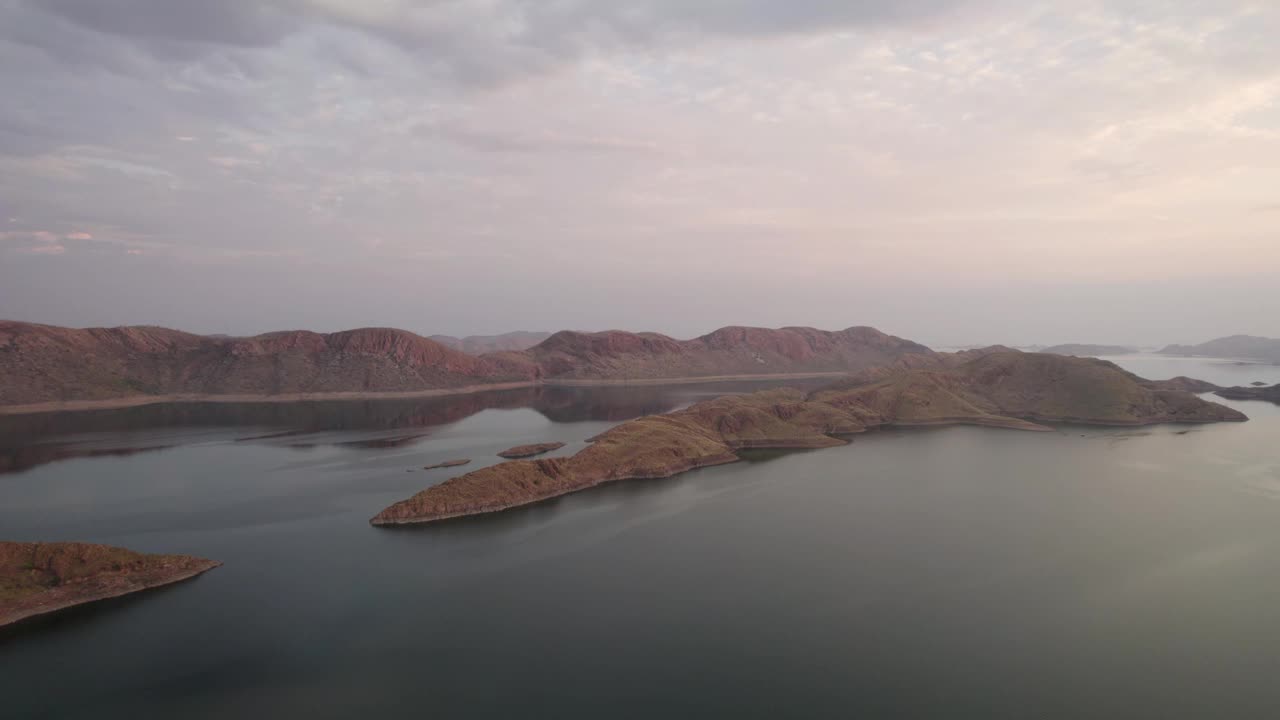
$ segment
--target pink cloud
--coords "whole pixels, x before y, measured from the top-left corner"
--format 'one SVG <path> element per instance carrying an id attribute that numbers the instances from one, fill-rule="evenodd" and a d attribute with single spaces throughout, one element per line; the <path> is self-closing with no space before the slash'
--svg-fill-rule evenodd
<path id="1" fill-rule="evenodd" d="M 57 235 L 48 231 L 9 231 L 5 232 L 0 232 L 0 241 L 10 241 L 15 240 L 29 242 L 52 243 L 58 239 Z"/>
<path id="2" fill-rule="evenodd" d="M 66 239 L 73 240 L 93 240 L 93 235 L 89 233 L 85 232 L 75 232 L 65 236 Z"/>
<path id="3" fill-rule="evenodd" d="M 27 254 L 50 255 L 61 255 L 66 252 L 66 248 L 59 244 L 46 244 L 25 249 L 20 251 Z"/>

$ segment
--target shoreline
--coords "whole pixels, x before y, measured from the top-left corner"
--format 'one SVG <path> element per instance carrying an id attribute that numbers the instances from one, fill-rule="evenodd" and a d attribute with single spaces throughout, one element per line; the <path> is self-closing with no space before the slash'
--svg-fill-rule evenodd
<path id="1" fill-rule="evenodd" d="M 580 486 L 553 490 L 543 494 L 533 495 L 521 500 L 484 506 L 474 509 L 419 518 L 382 518 L 380 513 L 369 520 L 371 526 L 381 528 L 401 528 L 424 525 L 433 523 L 495 514 L 510 510 L 531 506 L 601 486 L 610 483 L 637 480 L 653 480 L 666 479 L 700 469 L 741 462 L 742 458 L 736 454 L 710 459 L 673 469 L 670 473 L 639 474 L 613 478 L 602 478 Z"/>
<path id="2" fill-rule="evenodd" d="M 429 525 L 440 522 L 490 515 L 538 504 L 612 483 L 640 480 L 668 479 L 696 470 L 736 463 L 744 460 L 740 453 L 756 450 L 818 450 L 851 445 L 856 436 L 888 429 L 915 430 L 969 426 L 989 429 L 1039 433 L 1060 433 L 1062 428 L 1051 425 L 1041 425 L 1022 418 L 1011 418 L 1014 422 L 978 417 L 957 417 L 923 421 L 896 421 L 877 424 L 856 432 L 829 433 L 824 435 L 831 443 L 812 442 L 792 439 L 762 439 L 732 444 L 730 454 L 674 466 L 650 473 L 638 473 L 615 477 L 596 478 L 575 486 L 559 488 L 520 499 L 438 514 L 428 514 L 405 517 L 388 516 L 387 511 L 413 498 L 391 504 L 368 521 L 371 526 L 382 528 L 399 528 Z M 1161 418 L 1132 424 L 1097 421 L 1075 421 L 1060 424 L 1099 427 L 1150 427 L 1166 425 L 1201 424 L 1173 421 Z M 492 466 L 496 468 L 519 460 Z"/>
<path id="3" fill-rule="evenodd" d="M 194 579 L 223 565 L 220 561 L 191 558 L 189 566 L 175 572 L 145 579 L 135 585 L 95 588 L 82 595 L 76 595 L 87 583 L 65 585 L 45 593 L 43 601 L 34 603 L 30 600 L 0 617 L 0 628 L 5 628 L 32 619 L 99 602 L 141 593 Z"/>
<path id="4" fill-rule="evenodd" d="M 0 406 L 0 415 L 15 415 L 121 409 L 157 404 L 182 403 L 276 403 L 408 399 L 473 394 L 483 392 L 539 387 L 647 386 L 694 384 L 704 382 L 791 380 L 847 377 L 849 372 L 823 372 L 819 373 L 788 373 L 740 375 L 695 376 L 671 378 L 612 380 L 568 380 L 528 381 L 471 385 L 456 387 L 406 391 L 348 391 L 270 394 L 207 394 L 191 393 L 156 395 L 140 395 L 98 400 L 70 400 Z"/>

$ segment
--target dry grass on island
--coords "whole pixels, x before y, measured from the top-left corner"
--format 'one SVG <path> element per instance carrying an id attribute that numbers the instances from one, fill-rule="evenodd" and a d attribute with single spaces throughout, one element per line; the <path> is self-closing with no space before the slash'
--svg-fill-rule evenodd
<path id="1" fill-rule="evenodd" d="M 750 448 L 822 448 L 846 444 L 846 437 L 879 427 L 966 424 L 1034 431 L 1051 431 L 1046 422 L 1122 425 L 1240 421 L 1248 419 L 1238 411 L 1138 377 L 1109 362 L 1093 359 L 997 350 L 885 366 L 810 394 L 785 388 L 706 401 L 669 414 L 644 417 L 624 423 L 596 437 L 590 446 L 571 457 L 507 462 L 453 478 L 383 510 L 370 521 L 377 526 L 420 523 L 498 511 L 545 500 L 610 481 L 667 477 L 696 468 L 738 461 L 738 450 Z"/>
<path id="2" fill-rule="evenodd" d="M 220 562 L 188 556 L 144 554 L 110 546 L 80 543 L 34 543 L 0 542 L 0 626 L 73 607 L 143 591 L 192 578 L 219 566 Z"/>

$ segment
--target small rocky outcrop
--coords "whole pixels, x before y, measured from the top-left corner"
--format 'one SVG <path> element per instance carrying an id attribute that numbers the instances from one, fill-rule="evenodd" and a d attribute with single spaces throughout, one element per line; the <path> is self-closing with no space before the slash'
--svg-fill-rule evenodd
<path id="1" fill-rule="evenodd" d="M 547 442 L 513 447 L 498 453 L 498 456 L 508 459 L 520 459 L 533 457 L 547 453 L 564 447 L 566 443 L 560 442 Z"/>
<path id="2" fill-rule="evenodd" d="M 466 465 L 470 463 L 471 459 L 454 459 L 431 465 L 424 466 L 423 470 L 429 470 L 458 467 Z"/>

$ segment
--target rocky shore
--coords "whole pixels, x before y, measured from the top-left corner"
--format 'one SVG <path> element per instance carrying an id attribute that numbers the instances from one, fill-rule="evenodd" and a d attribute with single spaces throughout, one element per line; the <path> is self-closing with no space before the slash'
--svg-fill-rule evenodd
<path id="1" fill-rule="evenodd" d="M 195 577 L 219 566 L 220 562 L 182 555 L 148 555 L 110 546 L 81 543 L 34 543 L 0 542 L 0 627 L 38 616 L 171 584 Z"/>

